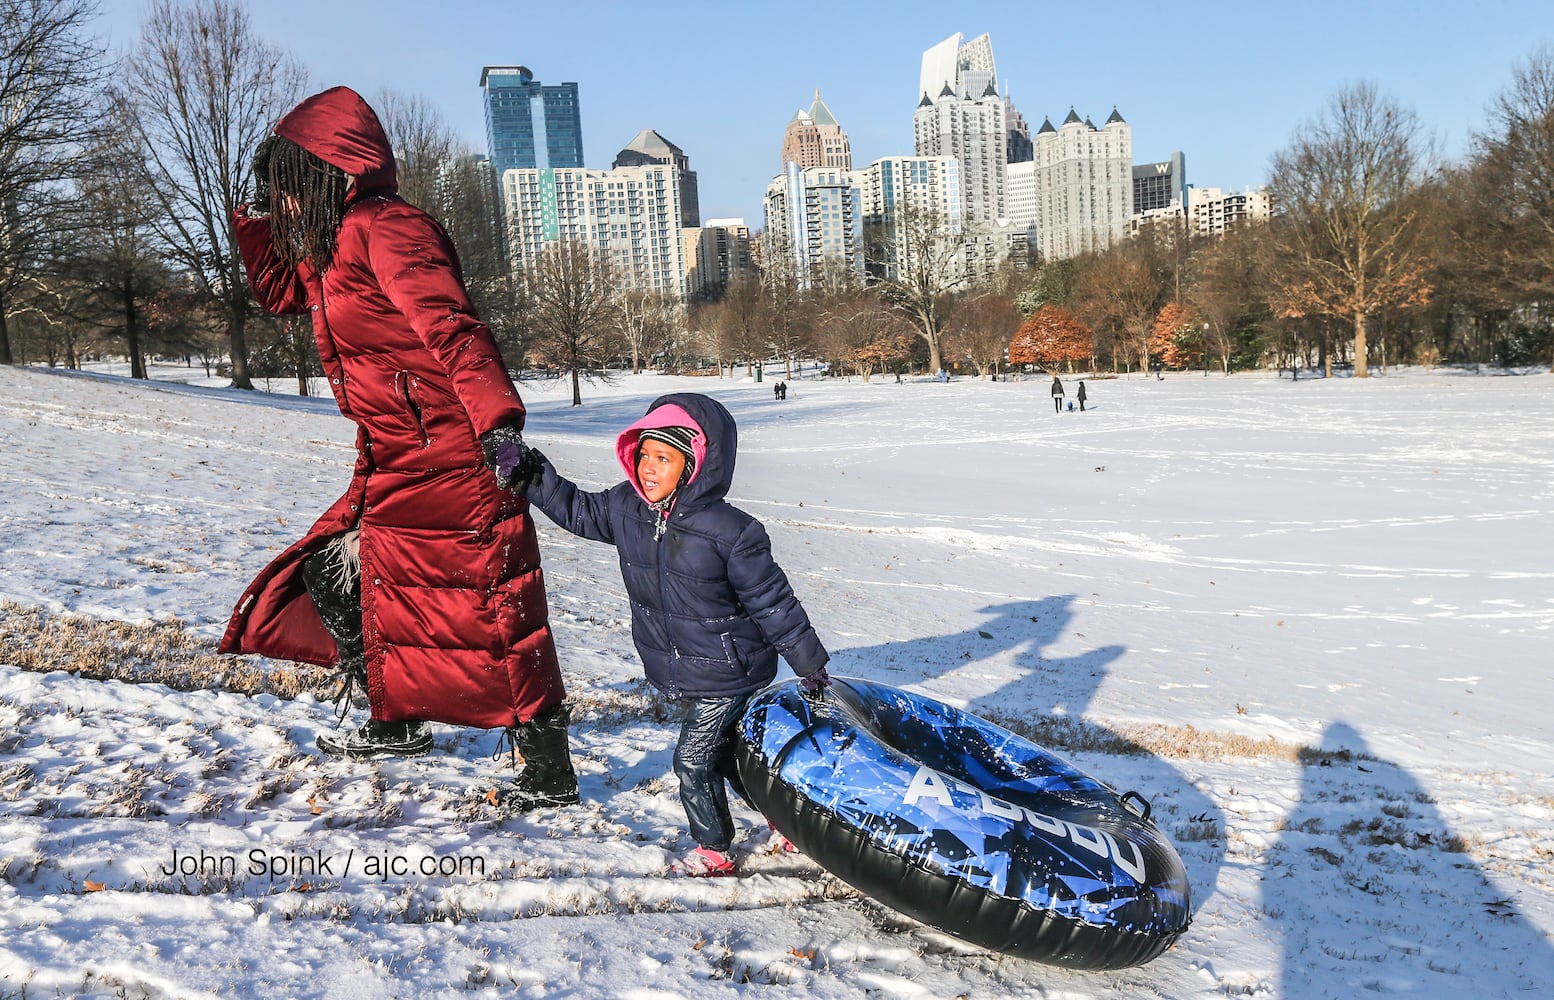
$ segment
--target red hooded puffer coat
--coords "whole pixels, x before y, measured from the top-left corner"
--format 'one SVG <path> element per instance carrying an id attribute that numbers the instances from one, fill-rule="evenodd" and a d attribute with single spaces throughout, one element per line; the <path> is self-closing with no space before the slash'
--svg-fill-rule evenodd
<path id="1" fill-rule="evenodd" d="M 360 527 L 364 637 L 372 717 L 381 720 L 419 719 L 485 728 L 513 726 L 562 701 L 563 687 L 548 621 L 536 536 L 526 500 L 499 489 L 481 457 L 478 435 L 501 425 L 522 425 L 525 411 L 489 330 L 473 311 L 451 243 L 435 221 L 397 196 L 394 157 L 377 116 L 358 94 L 342 86 L 308 98 L 282 119 L 274 129 L 354 178 L 332 265 L 325 273 L 286 266 L 274 253 L 267 219 L 235 218 L 237 240 L 256 299 L 271 313 L 311 313 L 320 356 L 341 413 L 358 424 L 358 457 L 349 489 L 304 536 L 261 572 L 238 603 L 220 649 L 321 664 L 334 663 L 337 651 L 307 593 L 301 574 L 303 561 L 341 532 Z"/>

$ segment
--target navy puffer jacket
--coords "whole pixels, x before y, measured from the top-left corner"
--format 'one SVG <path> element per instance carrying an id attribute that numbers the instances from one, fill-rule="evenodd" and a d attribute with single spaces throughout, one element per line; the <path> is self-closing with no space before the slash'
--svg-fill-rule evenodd
<path id="1" fill-rule="evenodd" d="M 772 553 L 766 531 L 759 521 L 725 501 L 734 473 L 737 433 L 734 417 L 718 402 L 702 394 L 682 393 L 662 396 L 651 404 L 646 415 L 619 435 L 616 450 L 628 480 L 600 493 L 583 492 L 544 461 L 542 480 L 527 491 L 530 501 L 558 525 L 582 537 L 616 545 L 631 606 L 633 638 L 650 682 L 672 697 L 732 697 L 757 690 L 774 680 L 779 652 L 798 674 L 806 676 L 827 663 L 828 655 Z M 676 493 L 662 537 L 655 539 L 655 528 L 663 515 L 649 505 L 636 478 L 638 435 L 648 427 L 691 426 L 699 432 L 694 440 L 695 466 L 690 479 Z"/>

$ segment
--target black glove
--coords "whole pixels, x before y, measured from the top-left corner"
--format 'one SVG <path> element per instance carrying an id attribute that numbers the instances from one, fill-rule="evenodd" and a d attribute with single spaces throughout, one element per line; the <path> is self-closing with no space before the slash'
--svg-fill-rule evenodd
<path id="1" fill-rule="evenodd" d="M 813 702 L 817 702 L 823 699 L 823 692 L 832 682 L 825 667 L 821 666 L 808 675 L 800 679 L 799 685 L 804 697 Z"/>
<path id="2" fill-rule="evenodd" d="M 251 166 L 254 182 L 254 195 L 248 207 L 248 215 L 255 217 L 267 215 L 271 212 L 271 194 L 269 176 L 269 162 L 277 137 L 272 134 L 260 141 L 254 154 Z"/>
<path id="3" fill-rule="evenodd" d="M 515 426 L 508 425 L 495 428 L 479 436 L 484 462 L 496 477 L 499 488 L 506 490 L 515 489 L 522 491 L 539 478 L 542 455 L 525 445 L 520 430 Z"/>

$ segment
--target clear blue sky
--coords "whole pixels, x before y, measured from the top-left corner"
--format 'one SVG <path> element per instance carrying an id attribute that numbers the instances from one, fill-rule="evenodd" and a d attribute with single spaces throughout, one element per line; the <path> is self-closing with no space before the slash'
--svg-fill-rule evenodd
<path id="1" fill-rule="evenodd" d="M 1513 66 L 1554 43 L 1554 0 L 1336 0 L 1076 3 L 1041 0 L 971 4 L 900 2 L 576 2 L 544 4 L 474 0 L 253 0 L 248 9 L 258 33 L 292 52 L 311 73 L 314 90 L 345 83 L 372 100 L 383 87 L 430 100 L 476 149 L 485 149 L 479 73 L 486 64 L 526 64 L 542 83 L 579 83 L 587 167 L 603 169 L 640 130 L 652 127 L 685 150 L 698 173 L 702 218 L 740 216 L 761 229 L 764 188 L 779 169 L 782 131 L 796 109 L 809 106 L 816 87 L 851 138 L 855 167 L 885 155 L 910 154 L 921 53 L 954 32 L 991 35 L 1000 79 L 1034 130 L 1046 115 L 1058 124 L 1071 108 L 1101 124 L 1115 106 L 1133 127 L 1135 163 L 1153 162 L 1183 150 L 1190 184 L 1236 190 L 1266 182 L 1270 158 L 1303 122 L 1319 115 L 1336 89 L 1365 79 L 1419 115 L 1452 160 L 1466 155 L 1472 133 L 1487 127 L 1486 107 L 1509 85 Z M 102 29 L 116 48 L 134 43 L 144 9 L 142 0 L 103 0 Z"/>

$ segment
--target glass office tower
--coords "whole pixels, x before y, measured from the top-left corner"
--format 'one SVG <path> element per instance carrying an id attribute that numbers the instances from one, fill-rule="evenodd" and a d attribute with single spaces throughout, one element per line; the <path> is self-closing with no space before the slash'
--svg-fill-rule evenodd
<path id="1" fill-rule="evenodd" d="M 521 66 L 488 66 L 483 68 L 480 84 L 486 93 L 484 101 L 489 159 L 498 179 L 508 169 L 579 168 L 583 166 L 583 147 L 577 84 L 541 85 L 528 68 Z"/>

